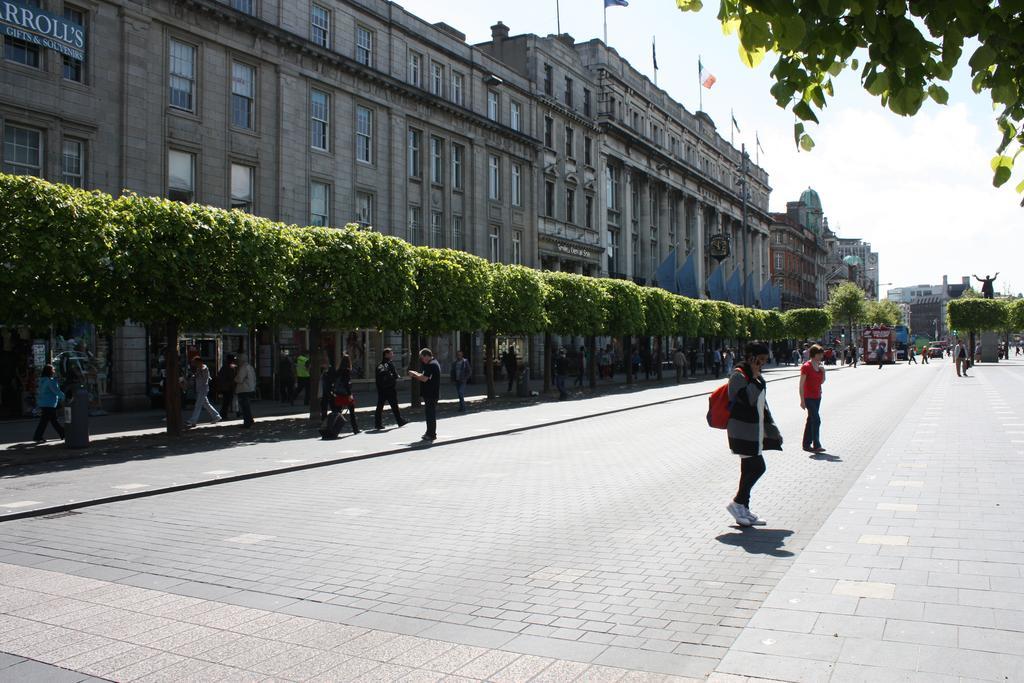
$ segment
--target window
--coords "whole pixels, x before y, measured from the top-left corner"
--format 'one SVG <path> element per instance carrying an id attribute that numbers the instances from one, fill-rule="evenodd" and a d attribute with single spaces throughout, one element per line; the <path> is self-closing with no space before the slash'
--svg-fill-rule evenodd
<path id="1" fill-rule="evenodd" d="M 430 176 L 431 183 L 443 184 L 443 151 L 444 141 L 440 138 L 431 135 L 430 142 L 430 153 L 431 157 Z"/>
<path id="2" fill-rule="evenodd" d="M 606 173 L 606 200 L 608 209 L 617 211 L 619 207 L 618 197 L 619 181 L 619 176 L 618 169 L 613 166 L 608 166 Z"/>
<path id="3" fill-rule="evenodd" d="M 500 161 L 498 157 L 494 155 L 489 155 L 488 194 L 490 200 L 500 200 Z"/>
<path id="4" fill-rule="evenodd" d="M 521 107 L 520 103 L 512 101 L 510 105 L 510 127 L 516 131 L 521 131 Z"/>
<path id="5" fill-rule="evenodd" d="M 318 90 L 311 90 L 311 147 L 318 150 L 327 151 L 329 147 L 329 126 L 330 98 L 328 94 Z"/>
<path id="6" fill-rule="evenodd" d="M 583 112 L 585 116 L 591 116 L 592 112 L 592 107 L 591 90 L 584 88 L 583 91 Z"/>
<path id="7" fill-rule="evenodd" d="M 564 102 L 570 109 L 573 105 L 573 91 L 574 83 L 572 78 L 566 76 L 564 80 Z"/>
<path id="8" fill-rule="evenodd" d="M 619 234 L 618 230 L 608 230 L 608 237 L 609 244 L 608 253 L 608 269 L 609 273 L 618 273 L 620 265 L 618 258 L 619 248 Z"/>
<path id="9" fill-rule="evenodd" d="M 62 152 L 62 182 L 75 187 L 83 188 L 84 170 L 84 142 L 67 138 L 63 141 Z"/>
<path id="10" fill-rule="evenodd" d="M 585 196 L 585 227 L 588 228 L 593 229 L 594 225 L 593 222 L 594 196 L 589 194 Z"/>
<path id="11" fill-rule="evenodd" d="M 368 226 L 373 224 L 373 214 L 374 196 L 372 193 L 357 191 L 355 201 L 356 219 L 360 224 Z"/>
<path id="12" fill-rule="evenodd" d="M 356 26 L 356 48 L 355 57 L 357 62 L 369 67 L 373 67 L 373 42 L 374 36 L 373 32 L 366 28 L 361 26 Z"/>
<path id="13" fill-rule="evenodd" d="M 77 82 L 84 82 L 84 77 L 83 62 L 64 55 L 62 68 L 63 72 L 63 77 L 67 80 Z M 64 19 L 71 23 L 85 28 L 85 13 L 80 10 L 65 6 L 64 11 Z"/>
<path id="14" fill-rule="evenodd" d="M 330 203 L 330 186 L 325 183 L 314 181 L 310 187 L 310 223 L 314 226 L 328 226 L 330 219 L 329 215 Z"/>
<path id="15" fill-rule="evenodd" d="M 453 102 L 461 106 L 464 104 L 464 78 L 463 74 L 453 71 L 451 79 L 451 90 L 450 95 Z"/>
<path id="16" fill-rule="evenodd" d="M 501 258 L 501 228 L 498 226 L 493 226 L 490 228 L 489 239 L 489 254 L 491 262 L 500 262 Z"/>
<path id="17" fill-rule="evenodd" d="M 168 199 L 184 202 L 193 202 L 195 197 L 194 193 L 195 183 L 194 173 L 195 169 L 195 156 L 191 153 L 175 150 L 169 150 L 168 157 Z"/>
<path id="18" fill-rule="evenodd" d="M 512 255 L 511 262 L 518 265 L 522 263 L 522 251 L 521 253 L 522 237 L 523 233 L 519 230 L 514 230 L 512 236 Z"/>
<path id="19" fill-rule="evenodd" d="M 372 110 L 358 105 L 356 108 L 357 121 L 356 132 L 356 159 L 361 162 L 368 163 L 373 163 L 373 114 Z"/>
<path id="20" fill-rule="evenodd" d="M 635 234 L 631 238 L 632 256 L 632 273 L 633 277 L 640 277 L 641 269 L 641 258 L 639 240 L 639 236 Z"/>
<path id="21" fill-rule="evenodd" d="M 407 241 L 414 244 L 420 239 L 420 234 L 422 218 L 421 213 L 421 208 L 417 206 L 410 206 L 408 212 Z"/>
<path id="22" fill-rule="evenodd" d="M 253 13 L 253 0 L 230 0 L 230 6 L 234 9 L 244 13 L 252 15 Z"/>
<path id="23" fill-rule="evenodd" d="M 512 184 L 512 206 L 521 206 L 522 202 L 521 190 L 522 174 L 522 168 L 521 164 L 515 163 L 512 166 L 511 182 Z"/>
<path id="24" fill-rule="evenodd" d="M 430 224 L 429 247 L 440 248 L 444 247 L 443 230 L 443 214 L 438 211 L 432 211 L 430 217 Z"/>
<path id="25" fill-rule="evenodd" d="M 408 57 L 408 71 L 407 78 L 409 83 L 418 87 L 421 85 L 421 70 L 423 58 L 421 54 L 410 50 Z"/>
<path id="26" fill-rule="evenodd" d="M 566 188 L 566 223 L 575 223 L 575 189 L 571 188 Z"/>
<path id="27" fill-rule="evenodd" d="M 555 182 L 551 180 L 545 180 L 545 215 L 555 218 L 555 190 L 556 192 Z"/>
<path id="28" fill-rule="evenodd" d="M 567 125 L 565 128 L 565 154 L 567 158 L 574 158 L 574 131 L 572 127 Z"/>
<path id="29" fill-rule="evenodd" d="M 487 117 L 493 121 L 497 121 L 499 116 L 499 97 L 498 93 L 490 89 L 487 93 Z"/>
<path id="30" fill-rule="evenodd" d="M 418 130 L 410 128 L 408 131 L 408 152 L 407 157 L 408 173 L 409 177 L 416 178 L 420 178 L 422 174 L 421 169 L 421 159 L 420 154 L 422 133 Z"/>
<path id="31" fill-rule="evenodd" d="M 544 93 L 547 95 L 553 95 L 553 71 L 552 66 L 548 64 L 544 64 L 543 69 L 544 74 L 543 83 Z"/>
<path id="32" fill-rule="evenodd" d="M 461 250 L 465 249 L 463 233 L 463 217 L 460 215 L 453 215 L 452 220 L 452 242 L 451 247 L 455 249 Z"/>
<path id="33" fill-rule="evenodd" d="M 170 59 L 169 68 L 170 106 L 190 112 L 194 111 L 195 69 L 196 47 L 171 39 L 170 44 Z"/>
<path id="34" fill-rule="evenodd" d="M 584 161 L 586 165 L 591 166 L 593 165 L 592 148 L 592 138 L 588 136 L 584 136 Z"/>
<path id="35" fill-rule="evenodd" d="M 39 45 L 5 35 L 4 39 L 4 58 L 10 61 L 36 68 L 41 67 L 41 53 Z M 27 0 L 22 4 L 41 10 L 39 0 Z M 10 10 L 17 12 L 17 5 L 10 4 Z"/>
<path id="36" fill-rule="evenodd" d="M 783 253 L 775 253 L 775 270 L 780 273 L 783 269 Z"/>
<path id="37" fill-rule="evenodd" d="M 331 15 L 329 10 L 320 5 L 313 3 L 311 9 L 311 19 L 310 35 L 312 42 L 325 48 L 330 48 L 331 26 Z M 359 29 L 357 26 L 357 61 L 358 59 L 358 37 Z"/>
<path id="38" fill-rule="evenodd" d="M 232 125 L 238 128 L 247 129 L 253 129 L 253 123 L 255 86 L 255 69 L 249 65 L 233 62 L 232 67 Z"/>
<path id="39" fill-rule="evenodd" d="M 553 126 L 554 122 L 551 117 L 545 116 L 544 121 L 544 143 L 546 147 L 553 148 Z"/>
<path id="40" fill-rule="evenodd" d="M 8 125 L 4 127 L 3 173 L 42 176 L 42 150 L 41 146 L 42 136 L 38 130 Z"/>
<path id="41" fill-rule="evenodd" d="M 439 96 L 443 96 L 444 70 L 444 66 L 435 62 L 431 64 L 431 79 L 430 90 L 432 94 Z"/>
<path id="42" fill-rule="evenodd" d="M 235 164 L 231 164 L 231 191 L 230 208 L 237 209 L 247 212 L 252 212 L 254 204 L 253 197 L 255 169 L 250 166 Z"/>
<path id="43" fill-rule="evenodd" d="M 452 174 L 452 184 L 454 189 L 459 190 L 463 189 L 463 159 L 464 149 L 461 145 L 453 144 L 451 150 Z"/>

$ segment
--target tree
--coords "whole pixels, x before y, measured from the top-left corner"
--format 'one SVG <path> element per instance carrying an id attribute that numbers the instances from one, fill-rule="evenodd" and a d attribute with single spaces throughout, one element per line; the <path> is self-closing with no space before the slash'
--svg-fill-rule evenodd
<path id="1" fill-rule="evenodd" d="M 676 330 L 684 337 L 695 337 L 699 335 L 701 326 L 701 321 L 700 308 L 698 305 L 699 301 L 686 297 L 678 296 L 675 299 L 676 315 Z"/>
<path id="2" fill-rule="evenodd" d="M 711 300 L 694 300 L 699 314 L 699 325 L 697 335 L 708 338 L 722 336 L 721 310 L 716 302 Z"/>
<path id="3" fill-rule="evenodd" d="M 544 330 L 547 323 L 544 306 L 546 293 L 546 286 L 540 274 L 532 269 L 516 265 L 491 264 L 490 290 L 491 306 L 488 323 L 485 329 L 485 371 L 487 383 L 488 398 L 494 398 L 495 333 L 533 334 Z"/>
<path id="4" fill-rule="evenodd" d="M 606 314 L 605 300 L 607 296 L 605 289 L 600 286 L 598 279 L 563 272 L 545 272 L 541 274 L 546 285 L 544 308 L 548 326 L 548 331 L 560 334 L 586 336 L 588 341 L 588 352 L 590 357 L 589 382 L 591 388 L 596 387 L 596 335 L 601 334 L 605 326 Z"/>
<path id="5" fill-rule="evenodd" d="M 832 315 L 826 310 L 814 308 L 805 308 L 803 309 L 792 309 L 782 314 L 786 331 L 788 336 L 799 340 L 818 339 L 832 327 Z"/>
<path id="6" fill-rule="evenodd" d="M 764 312 L 764 337 L 769 340 L 774 341 L 784 339 L 788 337 L 786 322 L 783 314 L 776 310 L 768 310 Z"/>
<path id="7" fill-rule="evenodd" d="M 600 279 L 599 282 L 606 295 L 604 299 L 605 311 L 605 334 L 622 337 L 627 384 L 633 384 L 632 366 L 632 335 L 640 333 L 645 329 L 645 321 L 642 288 L 634 283 L 626 280 L 612 279 Z"/>
<path id="8" fill-rule="evenodd" d="M 115 227 L 111 220 L 113 199 L 107 194 L 77 190 L 65 185 L 52 184 L 34 177 L 2 174 L 0 178 L 0 291 L 6 292 L 0 299 L 0 319 L 9 324 L 17 323 L 44 327 L 60 321 L 86 320 L 112 322 L 110 305 L 114 291 L 110 267 L 110 256 Z"/>
<path id="9" fill-rule="evenodd" d="M 1016 299 L 1008 303 L 1008 316 L 1010 329 L 1014 332 L 1020 332 L 1024 331 L 1024 299 Z"/>
<path id="10" fill-rule="evenodd" d="M 947 322 L 950 329 L 958 331 L 958 333 L 969 332 L 969 343 L 968 356 L 972 358 L 977 333 L 985 331 L 997 331 L 1006 327 L 1009 310 L 1005 303 L 1001 300 L 978 298 L 959 298 L 947 303 Z"/>
<path id="11" fill-rule="evenodd" d="M 283 306 L 290 241 L 271 228 L 271 222 L 239 212 L 128 194 L 114 201 L 112 219 L 117 226 L 110 254 L 116 319 L 130 319 L 156 325 L 164 330 L 165 398 L 168 434 L 179 434 L 182 426 L 178 360 L 178 334 L 183 327 L 210 328 L 228 324 L 250 324 L 268 319 Z"/>
<path id="12" fill-rule="evenodd" d="M 882 300 L 867 302 L 866 307 L 865 322 L 870 325 L 881 325 L 893 327 L 902 323 L 903 315 L 899 307 L 895 302 L 888 300 Z"/>
<path id="13" fill-rule="evenodd" d="M 865 292 L 854 283 L 847 281 L 835 287 L 830 293 L 826 308 L 831 315 L 832 319 L 836 321 L 842 321 L 848 324 L 848 340 L 852 346 L 855 340 L 854 325 L 861 322 L 865 319 L 867 312 Z"/>
<path id="14" fill-rule="evenodd" d="M 718 18 L 727 34 L 738 32 L 740 57 L 750 68 L 758 65 L 769 50 L 779 57 L 770 74 L 775 82 L 770 91 L 779 107 L 791 109 L 798 119 L 793 132 L 799 147 L 810 151 L 814 142 L 805 131 L 805 122 L 817 123 L 816 111 L 822 111 L 835 90 L 834 78 L 847 68 L 858 72 L 863 88 L 893 112 L 903 116 L 915 115 L 927 98 L 944 105 L 949 95 L 942 84 L 950 80 L 963 55 L 965 45 L 976 45 L 968 60 L 975 93 L 988 92 L 997 111 L 996 122 L 1002 137 L 992 162 L 993 182 L 998 187 L 1010 179 L 1014 163 L 1024 144 L 1024 19 L 1019 2 L 918 1 L 904 0 L 799 0 L 795 2 L 721 0 Z M 703 0 L 676 0 L 682 11 L 701 10 Z M 1024 192 L 1024 181 L 1016 189 Z"/>
<path id="15" fill-rule="evenodd" d="M 663 338 L 672 335 L 677 331 L 676 320 L 676 302 L 677 296 L 657 287 L 642 287 L 644 309 L 645 333 L 656 338 L 655 358 L 664 359 L 663 346 Z M 658 379 L 662 378 L 662 362 L 656 362 L 655 369 Z"/>

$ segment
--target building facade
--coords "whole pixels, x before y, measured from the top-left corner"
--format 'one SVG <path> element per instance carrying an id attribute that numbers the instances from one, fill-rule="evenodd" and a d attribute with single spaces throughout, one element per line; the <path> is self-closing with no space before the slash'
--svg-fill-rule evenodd
<path id="1" fill-rule="evenodd" d="M 124 190 L 242 210 L 290 223 L 324 225 L 359 222 L 415 244 L 462 249 L 493 261 L 587 274 L 627 277 L 649 285 L 670 255 L 673 273 L 692 257 L 694 295 L 701 296 L 713 264 L 706 250 L 711 234 L 723 233 L 734 247 L 722 266 L 749 274 L 749 289 L 758 289 L 768 277 L 768 177 L 719 136 L 707 116 L 691 114 L 597 39 L 577 45 L 569 36 L 510 36 L 499 22 L 487 44 L 470 45 L 463 34 L 445 23 L 429 24 L 387 0 L 24 0 L 25 5 L 81 32 L 81 52 L 33 42 L 31 35 L 7 31 L 0 63 L 0 124 L 4 137 L 2 169 L 117 194 Z M 157 343 L 142 326 L 126 326 L 105 337 L 69 320 L 56 335 L 4 327 L 5 350 L 35 357 L 42 340 L 54 351 L 86 341 L 92 356 L 102 356 L 103 389 L 117 408 L 142 405 L 161 382 Z M 304 346 L 309 340 L 291 331 L 269 338 L 246 330 L 196 331 L 183 336 L 210 357 L 237 350 L 251 353 L 262 378 L 273 374 L 278 346 Z M 347 349 L 364 373 L 382 346 L 401 339 L 352 330 L 333 333 L 325 342 L 338 353 Z M 463 344 L 479 364 L 480 339 L 462 336 L 443 343 L 442 360 Z"/>
<path id="2" fill-rule="evenodd" d="M 905 320 L 910 329 L 911 334 L 934 340 L 942 340 L 947 338 L 949 334 L 946 324 L 947 304 L 952 300 L 960 297 L 971 285 L 970 276 L 963 276 L 959 283 L 950 283 L 948 276 L 944 274 L 942 284 L 932 285 L 925 284 L 887 289 L 886 298 L 898 304 L 905 313 Z"/>
<path id="3" fill-rule="evenodd" d="M 781 289 L 781 310 L 821 307 L 827 302 L 830 276 L 835 269 L 830 262 L 835 259 L 835 236 L 828 227 L 828 221 L 823 212 L 819 196 L 814 190 L 810 188 L 801 194 L 800 200 L 787 202 L 785 213 L 773 213 L 771 231 L 771 278 Z"/>

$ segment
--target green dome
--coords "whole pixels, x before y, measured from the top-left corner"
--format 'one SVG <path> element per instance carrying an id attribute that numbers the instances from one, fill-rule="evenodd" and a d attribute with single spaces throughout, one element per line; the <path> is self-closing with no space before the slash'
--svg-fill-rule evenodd
<path id="1" fill-rule="evenodd" d="M 808 209 L 822 211 L 822 206 L 818 193 L 809 187 L 809 188 L 802 193 L 799 200 L 804 203 Z"/>

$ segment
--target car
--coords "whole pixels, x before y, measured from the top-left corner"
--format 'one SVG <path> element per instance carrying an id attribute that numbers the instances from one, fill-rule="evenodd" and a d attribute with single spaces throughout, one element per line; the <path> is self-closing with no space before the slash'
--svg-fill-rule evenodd
<path id="1" fill-rule="evenodd" d="M 932 345 L 927 348 L 929 358 L 941 358 L 945 355 L 945 350 L 943 346 L 939 345 Z"/>

